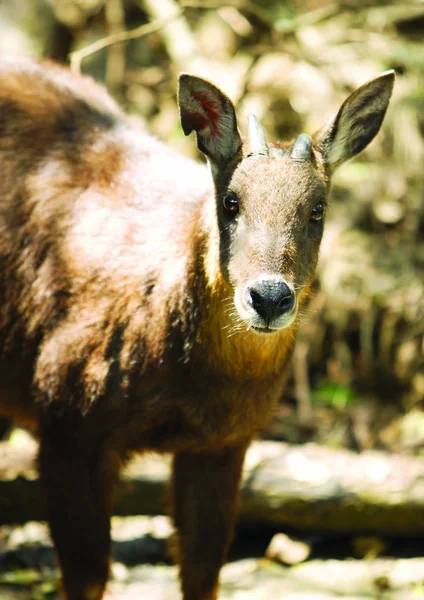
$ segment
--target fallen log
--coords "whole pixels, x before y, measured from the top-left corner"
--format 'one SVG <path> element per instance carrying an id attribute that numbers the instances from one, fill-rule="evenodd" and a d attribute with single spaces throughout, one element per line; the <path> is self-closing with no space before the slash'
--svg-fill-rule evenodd
<path id="1" fill-rule="evenodd" d="M 424 462 L 419 458 L 369 451 L 358 454 L 345 450 L 336 450 L 312 444 L 293 446 L 278 442 L 255 442 L 250 449 L 246 461 L 243 480 L 239 522 L 241 526 L 271 526 L 278 529 L 335 534 L 371 534 L 418 537 L 424 535 Z M 30 520 L 44 520 L 46 516 L 35 467 L 34 449 L 17 449 L 3 441 L 0 445 L 0 524 L 20 523 Z M 169 458 L 146 456 L 134 459 L 123 474 L 116 504 L 115 514 L 124 515 L 147 514 L 162 514 L 166 512 L 166 484 L 169 473 Z"/>

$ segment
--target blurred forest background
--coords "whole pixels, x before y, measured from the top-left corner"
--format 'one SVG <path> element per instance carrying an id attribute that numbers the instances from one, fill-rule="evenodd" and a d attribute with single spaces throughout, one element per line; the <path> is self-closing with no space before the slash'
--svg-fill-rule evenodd
<path id="1" fill-rule="evenodd" d="M 241 131 L 246 132 L 247 113 L 255 113 L 266 127 L 269 139 L 290 139 L 302 131 L 312 134 L 336 111 L 349 92 L 386 69 L 395 69 L 397 76 L 394 93 L 381 133 L 361 155 L 336 173 L 315 289 L 296 348 L 290 383 L 271 427 L 263 438 L 298 444 L 312 442 L 359 451 L 376 449 L 416 456 L 424 450 L 424 134 L 424 0 L 415 0 L 123 0 L 0 0 L 0 54 L 44 56 L 69 64 L 103 82 L 132 118 L 184 153 L 200 160 L 193 139 L 184 138 L 179 123 L 176 102 L 176 77 L 181 70 L 204 76 L 220 86 L 235 102 Z"/>
<path id="2" fill-rule="evenodd" d="M 192 139 L 184 139 L 179 123 L 176 102 L 176 77 L 182 70 L 202 75 L 219 85 L 237 104 L 240 128 L 245 130 L 248 112 L 253 112 L 263 121 L 270 139 L 289 139 L 302 131 L 313 133 L 355 88 L 382 71 L 393 68 L 397 74 L 394 96 L 381 133 L 365 152 L 337 172 L 316 288 L 295 354 L 292 381 L 270 436 L 299 442 L 312 439 L 354 448 L 419 449 L 424 440 L 424 418 L 421 413 L 424 396 L 424 89 L 424 1 L 305 0 L 232 0 L 1 0 L 0 5 L 0 49 L 1 53 L 46 56 L 72 65 L 102 81 L 134 119 L 141 120 L 159 137 L 190 156 L 197 152 Z M 124 43 L 106 45 L 124 37 Z"/>

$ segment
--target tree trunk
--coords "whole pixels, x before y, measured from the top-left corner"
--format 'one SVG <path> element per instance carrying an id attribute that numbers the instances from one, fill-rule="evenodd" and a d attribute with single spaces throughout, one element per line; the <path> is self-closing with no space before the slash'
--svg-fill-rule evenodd
<path id="1" fill-rule="evenodd" d="M 239 521 L 240 525 L 259 526 L 267 525 L 282 529 L 339 534 L 351 534 L 368 533 L 395 536 L 424 536 L 424 462 L 418 458 L 369 451 L 358 454 L 345 450 L 336 450 L 311 444 L 295 446 L 277 442 L 255 442 L 248 452 L 244 472 Z M 30 520 L 45 520 L 44 504 L 36 473 L 33 450 L 13 449 L 6 441 L 0 444 L 0 523 L 18 523 Z M 156 514 L 165 513 L 166 485 L 169 473 L 169 459 L 147 456 L 133 460 L 123 474 L 116 505 L 115 513 L 121 515 Z"/>

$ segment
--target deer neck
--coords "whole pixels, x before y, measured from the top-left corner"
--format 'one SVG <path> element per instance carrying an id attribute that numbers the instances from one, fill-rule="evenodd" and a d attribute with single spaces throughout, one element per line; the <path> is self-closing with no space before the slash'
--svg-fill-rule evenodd
<path id="1" fill-rule="evenodd" d="M 201 300 L 201 308 L 203 315 L 202 326 L 198 336 L 201 350 L 211 369 L 241 382 L 273 376 L 281 370 L 291 355 L 298 327 L 297 320 L 289 327 L 273 334 L 259 334 L 249 329 L 239 317 L 233 300 L 234 290 L 224 277 L 220 266 L 219 233 L 214 204 L 206 201 L 202 218 L 202 249 L 199 254 L 202 258 L 202 267 L 205 291 Z"/>

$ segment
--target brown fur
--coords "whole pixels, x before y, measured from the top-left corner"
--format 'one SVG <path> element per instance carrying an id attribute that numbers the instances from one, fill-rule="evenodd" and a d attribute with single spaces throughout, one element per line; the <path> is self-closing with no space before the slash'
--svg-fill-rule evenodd
<path id="1" fill-rule="evenodd" d="M 131 451 L 174 452 L 173 509 L 179 540 L 183 600 L 215 600 L 218 576 L 231 537 L 244 452 L 251 438 L 267 423 L 284 382 L 299 320 L 270 335 L 256 334 L 235 310 L 233 292 L 264 271 L 283 274 L 296 288 L 299 308 L 303 304 L 316 265 L 322 226 L 308 234 L 309 211 L 328 194 L 328 173 L 321 154 L 314 149 L 312 162 L 293 166 L 287 145 L 278 158 L 244 159 L 237 138 L 228 143 L 235 155 L 214 171 L 217 206 L 207 171 L 129 125 L 110 97 L 89 78 L 78 76 L 52 64 L 15 61 L 0 64 L 0 411 L 37 428 L 40 438 L 40 472 L 45 491 L 51 530 L 62 569 L 65 594 L 68 600 L 100 600 L 106 583 L 110 549 L 109 520 L 119 471 Z M 243 202 L 244 219 L 235 235 L 221 225 L 220 200 L 230 183 Z M 214 116 L 231 101 L 216 91 L 219 102 L 210 109 Z M 203 128 L 205 120 L 193 117 L 192 122 Z"/>

